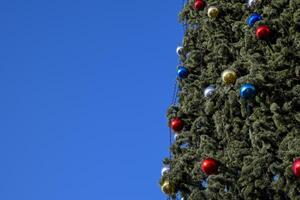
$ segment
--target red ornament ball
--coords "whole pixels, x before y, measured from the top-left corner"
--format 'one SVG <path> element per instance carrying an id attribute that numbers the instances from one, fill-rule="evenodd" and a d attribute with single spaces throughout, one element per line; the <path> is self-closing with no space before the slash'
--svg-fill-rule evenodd
<path id="1" fill-rule="evenodd" d="M 205 175 L 210 175 L 216 173 L 218 169 L 218 163 L 215 159 L 209 158 L 205 159 L 202 163 L 201 170 L 202 168 L 203 173 L 207 174 Z"/>
<path id="2" fill-rule="evenodd" d="M 173 131 L 178 132 L 182 130 L 183 128 L 183 121 L 179 118 L 174 118 L 173 120 L 172 118 L 170 125 L 173 130 Z"/>
<path id="3" fill-rule="evenodd" d="M 263 25 L 259 26 L 256 30 L 256 37 L 259 39 L 266 39 L 270 37 L 272 33 L 270 29 L 267 25 Z"/>
<path id="4" fill-rule="evenodd" d="M 197 10 L 203 10 L 205 6 L 205 2 L 202 0 L 195 0 L 194 5 L 195 10 L 199 11 Z"/>
<path id="5" fill-rule="evenodd" d="M 300 158 L 299 158 L 295 160 L 292 166 L 292 170 L 295 176 L 299 178 L 300 178 Z"/>

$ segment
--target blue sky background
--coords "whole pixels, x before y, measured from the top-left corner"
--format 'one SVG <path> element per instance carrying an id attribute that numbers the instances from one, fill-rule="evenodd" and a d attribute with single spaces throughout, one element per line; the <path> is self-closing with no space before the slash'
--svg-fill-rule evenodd
<path id="1" fill-rule="evenodd" d="M 165 114 L 171 100 L 173 86 L 176 75 L 175 69 L 178 62 L 175 50 L 182 39 L 182 27 L 177 21 L 177 15 L 182 5 L 182 1 L 162 0 L 143 1 L 137 0 L 126 1 L 72 0 L 0 0 L 0 89 L 1 93 L 0 104 L 0 200 L 117 200 L 121 199 L 136 200 L 152 200 L 165 199 L 158 185 L 163 157 L 168 155 L 168 129 Z"/>

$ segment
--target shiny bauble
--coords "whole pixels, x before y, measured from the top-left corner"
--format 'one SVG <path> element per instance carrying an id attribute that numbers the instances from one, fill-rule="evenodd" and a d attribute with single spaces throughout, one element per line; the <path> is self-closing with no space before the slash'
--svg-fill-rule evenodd
<path id="1" fill-rule="evenodd" d="M 176 140 L 178 136 L 178 134 L 174 134 L 174 140 Z"/>
<path id="2" fill-rule="evenodd" d="M 177 55 L 180 56 L 182 53 L 183 47 L 182 46 L 178 46 L 176 50 Z"/>
<path id="3" fill-rule="evenodd" d="M 269 27 L 270 26 L 264 25 L 260 25 L 256 30 L 256 37 L 259 39 L 265 40 L 269 38 L 270 37 L 272 33 Z"/>
<path id="4" fill-rule="evenodd" d="M 205 2 L 202 0 L 195 0 L 194 4 L 194 8 L 196 11 L 201 10 L 203 10 L 205 6 Z"/>
<path id="5" fill-rule="evenodd" d="M 262 16 L 260 14 L 256 13 L 252 13 L 247 19 L 247 21 L 246 21 L 249 26 L 252 27 L 253 27 L 256 22 L 262 20 Z"/>
<path id="6" fill-rule="evenodd" d="M 169 173 L 170 169 L 170 167 L 168 166 L 164 166 L 161 171 L 161 175 L 163 176 L 164 174 Z"/>
<path id="7" fill-rule="evenodd" d="M 256 89 L 254 85 L 250 83 L 245 83 L 247 84 L 242 85 L 240 89 L 240 96 L 245 99 L 249 99 L 254 97 L 256 94 Z"/>
<path id="8" fill-rule="evenodd" d="M 295 160 L 292 166 L 292 170 L 294 175 L 298 178 L 300 178 L 300 158 L 299 158 Z"/>
<path id="9" fill-rule="evenodd" d="M 165 194 L 170 195 L 175 194 L 176 192 L 174 185 L 173 185 L 168 181 L 164 181 L 161 187 L 161 189 Z"/>
<path id="10" fill-rule="evenodd" d="M 262 0 L 248 0 L 247 5 L 249 8 L 258 7 L 261 3 Z"/>
<path id="11" fill-rule="evenodd" d="M 218 168 L 218 163 L 215 159 L 211 158 L 208 158 L 203 161 L 201 166 L 202 172 L 206 174 L 207 175 L 215 174 L 217 172 Z"/>
<path id="12" fill-rule="evenodd" d="M 182 66 L 179 66 L 177 70 L 178 77 L 181 79 L 187 78 L 188 74 L 189 76 L 189 71 L 186 67 Z"/>
<path id="13" fill-rule="evenodd" d="M 210 97 L 214 94 L 215 90 L 215 87 L 211 85 L 209 86 L 206 88 L 205 87 L 204 93 L 205 98 L 206 97 Z"/>
<path id="14" fill-rule="evenodd" d="M 175 132 L 178 132 L 182 130 L 183 128 L 183 121 L 179 118 L 174 118 L 173 120 L 172 118 L 170 125 L 171 129 Z"/>
<path id="15" fill-rule="evenodd" d="M 218 8 L 214 6 L 210 6 L 208 9 L 208 12 L 207 13 L 210 18 L 217 18 L 219 14 L 219 9 Z"/>
<path id="16" fill-rule="evenodd" d="M 222 79 L 225 84 L 232 84 L 236 81 L 237 77 L 237 75 L 235 71 L 231 70 L 228 69 L 228 70 L 223 71 L 222 75 Z"/>

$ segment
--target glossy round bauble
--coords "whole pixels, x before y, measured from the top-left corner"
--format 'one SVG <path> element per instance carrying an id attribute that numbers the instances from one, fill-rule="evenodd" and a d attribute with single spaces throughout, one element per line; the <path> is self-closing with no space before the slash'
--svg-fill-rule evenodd
<path id="1" fill-rule="evenodd" d="M 300 178 L 300 158 L 299 158 L 295 160 L 292 166 L 292 170 L 294 175 L 298 178 Z"/>
<path id="2" fill-rule="evenodd" d="M 262 16 L 260 14 L 256 13 L 252 13 L 247 19 L 247 21 L 246 21 L 249 26 L 252 27 L 253 27 L 256 22 L 262 20 Z"/>
<path id="3" fill-rule="evenodd" d="M 188 74 L 189 76 L 189 71 L 186 67 L 182 66 L 179 66 L 177 70 L 178 77 L 182 79 L 187 78 Z"/>
<path id="4" fill-rule="evenodd" d="M 214 94 L 215 90 L 215 87 L 211 85 L 209 86 L 206 88 L 205 87 L 204 93 L 205 98 L 206 97 L 210 97 Z"/>
<path id="5" fill-rule="evenodd" d="M 183 121 L 179 118 L 176 118 L 172 119 L 170 124 L 171 128 L 174 132 L 178 132 L 182 130 L 183 128 Z"/>
<path id="6" fill-rule="evenodd" d="M 170 167 L 168 166 L 164 166 L 161 171 L 161 174 L 162 176 L 170 171 Z"/>
<path id="7" fill-rule="evenodd" d="M 214 6 L 210 6 L 208 9 L 208 13 L 207 13 L 210 18 L 217 18 L 219 14 L 219 9 L 218 8 Z"/>
<path id="8" fill-rule="evenodd" d="M 266 25 L 263 25 L 259 26 L 256 30 L 256 36 L 258 39 L 262 39 L 264 40 L 268 39 L 271 35 L 272 33 L 269 27 L 269 26 Z"/>
<path id="9" fill-rule="evenodd" d="M 178 56 L 180 56 L 182 52 L 183 48 L 182 46 L 178 46 L 176 49 L 176 52 Z"/>
<path id="10" fill-rule="evenodd" d="M 202 172 L 206 174 L 207 175 L 215 174 L 217 172 L 218 168 L 218 162 L 214 159 L 212 158 L 209 158 L 205 159 L 202 163 L 202 167 L 201 165 Z"/>
<path id="11" fill-rule="evenodd" d="M 202 163 L 201 168 L 202 172 L 206 174 L 207 175 L 215 174 L 217 172 L 218 168 L 218 161 L 214 160 L 216 159 L 210 158 L 205 159 Z"/>
<path id="12" fill-rule="evenodd" d="M 203 10 L 205 6 L 205 2 L 202 0 L 195 0 L 194 4 L 194 8 L 196 11 L 201 10 Z"/>
<path id="13" fill-rule="evenodd" d="M 237 75 L 235 71 L 231 70 L 228 69 L 228 70 L 223 71 L 222 75 L 222 79 L 224 83 L 228 84 L 232 84 L 236 81 L 237 77 Z"/>
<path id="14" fill-rule="evenodd" d="M 170 195 L 174 194 L 176 193 L 176 189 L 175 189 L 174 185 L 173 185 L 168 181 L 164 181 L 161 187 L 161 189 L 165 194 Z"/>
<path id="15" fill-rule="evenodd" d="M 178 134 L 174 134 L 174 140 L 176 140 L 178 136 Z"/>
<path id="16" fill-rule="evenodd" d="M 248 0 L 247 5 L 247 6 L 251 8 L 256 7 L 258 7 L 261 3 L 262 0 Z"/>
<path id="17" fill-rule="evenodd" d="M 250 83 L 245 83 L 247 84 L 242 85 L 240 89 L 240 96 L 243 98 L 248 99 L 253 98 L 256 94 L 256 89 L 254 85 Z"/>

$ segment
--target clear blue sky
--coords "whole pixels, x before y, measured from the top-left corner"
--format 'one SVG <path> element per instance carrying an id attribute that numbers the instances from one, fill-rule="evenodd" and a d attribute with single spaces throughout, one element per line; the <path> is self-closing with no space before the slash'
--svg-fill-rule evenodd
<path id="1" fill-rule="evenodd" d="M 168 153 L 168 130 L 165 114 L 171 100 L 173 86 L 176 75 L 175 69 L 178 62 L 175 50 L 182 39 L 182 27 L 177 21 L 177 16 L 182 4 L 181 0 L 156 0 L 148 1 L 134 0 L 128 1 L 72 0 L 0 0 L 0 89 L 1 93 L 0 104 L 0 200 L 121 200 L 154 200 L 165 199 L 158 185 L 161 167 L 161 161 Z"/>

